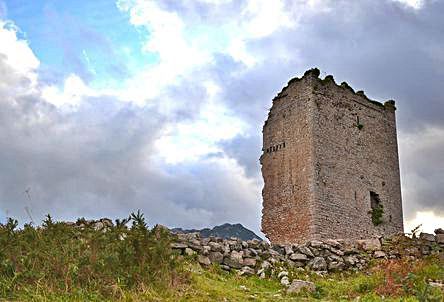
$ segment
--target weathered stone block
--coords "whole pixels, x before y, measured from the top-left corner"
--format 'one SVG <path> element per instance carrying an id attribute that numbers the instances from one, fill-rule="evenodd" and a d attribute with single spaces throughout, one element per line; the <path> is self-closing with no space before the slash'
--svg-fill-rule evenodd
<path id="1" fill-rule="evenodd" d="M 380 250 L 381 248 L 381 244 L 379 240 L 380 239 L 374 238 L 370 239 L 358 240 L 356 242 L 359 248 L 365 251 L 373 251 Z"/>
<path id="2" fill-rule="evenodd" d="M 307 255 L 299 253 L 294 253 L 289 256 L 289 259 L 293 261 L 307 261 L 308 259 Z"/>
<path id="3" fill-rule="evenodd" d="M 254 267 L 256 266 L 256 259 L 252 258 L 244 258 L 243 261 L 243 263 L 245 266 Z"/>
<path id="4" fill-rule="evenodd" d="M 198 262 L 202 265 L 209 266 L 211 263 L 210 259 L 207 257 L 202 255 L 198 255 L 198 259 L 197 257 Z"/>
<path id="5" fill-rule="evenodd" d="M 255 270 L 250 267 L 246 266 L 242 267 L 240 271 L 237 273 L 241 276 L 251 276 L 255 275 Z"/>
<path id="6" fill-rule="evenodd" d="M 311 260 L 308 264 L 309 267 L 314 271 L 326 271 L 327 269 L 327 264 L 326 260 L 322 257 L 315 257 L 315 258 Z"/>
<path id="7" fill-rule="evenodd" d="M 223 260 L 223 263 L 233 268 L 240 269 L 243 265 L 243 254 L 242 252 L 238 252 L 234 250 L 233 250 L 229 256 L 225 256 Z"/>
<path id="8" fill-rule="evenodd" d="M 211 251 L 218 252 L 223 252 L 223 246 L 219 243 L 215 242 L 211 242 L 207 245 L 209 245 L 211 249 Z"/>
<path id="9" fill-rule="evenodd" d="M 436 238 L 436 242 L 439 244 L 444 244 L 444 233 L 437 233 Z"/>
<path id="10" fill-rule="evenodd" d="M 315 284 L 311 282 L 302 280 L 293 280 L 287 290 L 287 293 L 298 293 L 302 291 L 302 290 L 306 290 L 309 292 L 314 292 L 316 289 Z"/>
<path id="11" fill-rule="evenodd" d="M 433 234 L 427 233 L 420 233 L 419 238 L 421 240 L 431 242 L 435 242 L 435 236 Z"/>
<path id="12" fill-rule="evenodd" d="M 210 252 L 209 254 L 209 258 L 212 263 L 217 263 L 219 264 L 223 262 L 223 258 L 224 258 L 223 254 L 220 252 Z"/>
<path id="13" fill-rule="evenodd" d="M 375 251 L 374 253 L 374 257 L 377 258 L 386 258 L 386 253 L 382 251 Z"/>
<path id="14" fill-rule="evenodd" d="M 306 255 L 310 257 L 314 257 L 315 256 L 311 249 L 305 246 L 299 246 L 298 251 L 299 249 L 299 252 Z"/>

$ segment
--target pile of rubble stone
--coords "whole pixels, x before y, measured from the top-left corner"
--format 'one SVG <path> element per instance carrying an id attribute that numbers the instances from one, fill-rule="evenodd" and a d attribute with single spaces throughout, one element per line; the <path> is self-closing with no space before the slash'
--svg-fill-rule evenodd
<path id="1" fill-rule="evenodd" d="M 108 218 L 103 218 L 96 220 L 88 220 L 82 218 L 80 219 L 79 219 L 75 222 L 64 222 L 65 224 L 83 229 L 89 227 L 93 228 L 95 230 L 101 231 L 105 231 L 110 228 L 111 228 L 115 225 L 114 224 L 112 220 Z"/>
<path id="2" fill-rule="evenodd" d="M 243 241 L 236 238 L 225 239 L 213 237 L 207 238 L 200 238 L 198 233 L 184 234 L 177 234 L 177 240 L 170 246 L 181 255 L 194 256 L 201 265 L 206 266 L 217 263 L 223 269 L 228 271 L 235 270 L 241 275 L 257 275 L 263 278 L 270 276 L 277 276 L 285 286 L 289 284 L 287 268 L 291 268 L 303 271 L 310 270 L 321 274 L 329 272 L 348 270 L 360 270 L 366 267 L 371 259 L 394 259 L 404 257 L 418 258 L 432 254 L 443 254 L 444 246 L 444 230 L 438 228 L 436 235 L 423 233 L 417 238 L 411 238 L 401 235 L 386 239 L 376 238 L 351 241 L 341 240 L 313 240 L 303 244 L 281 245 L 271 245 L 264 241 L 255 240 Z"/>

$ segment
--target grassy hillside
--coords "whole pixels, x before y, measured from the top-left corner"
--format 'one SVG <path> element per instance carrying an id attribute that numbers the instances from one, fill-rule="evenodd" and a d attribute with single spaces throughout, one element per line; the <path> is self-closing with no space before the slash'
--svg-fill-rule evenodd
<path id="1" fill-rule="evenodd" d="M 436 256 L 416 261 L 404 259 L 374 263 L 366 272 L 340 273 L 323 276 L 302 271 L 290 271 L 290 279 L 302 279 L 314 282 L 317 288 L 313 293 L 303 292 L 296 295 L 287 295 L 277 279 L 260 279 L 256 277 L 240 277 L 234 272 L 226 272 L 215 266 L 201 268 L 193 258 L 183 258 L 174 254 L 170 248 L 171 234 L 162 228 L 148 229 L 142 214 L 138 213 L 125 220 L 119 221 L 105 231 L 86 225 L 80 227 L 52 221 L 50 217 L 44 221 L 43 226 L 36 228 L 28 225 L 18 230 L 16 221 L 10 219 L 7 224 L 0 226 L 0 300 L 9 301 L 305 301 L 437 301 L 443 301 L 444 296 L 441 290 L 428 284 L 428 280 L 444 280 L 444 261 Z M 126 223 L 132 225 L 127 228 Z"/>

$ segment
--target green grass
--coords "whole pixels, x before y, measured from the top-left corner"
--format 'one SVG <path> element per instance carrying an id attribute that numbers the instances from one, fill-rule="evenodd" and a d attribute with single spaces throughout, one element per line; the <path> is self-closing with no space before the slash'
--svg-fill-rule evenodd
<path id="1" fill-rule="evenodd" d="M 161 228 L 148 228 L 142 214 L 136 213 L 105 232 L 96 230 L 90 227 L 81 228 L 55 222 L 49 217 L 44 221 L 43 226 L 37 228 L 29 225 L 17 230 L 17 222 L 10 219 L 6 225 L 0 225 L 0 301 L 222 301 L 443 301 L 444 294 L 438 289 L 430 287 L 426 280 L 444 280 L 444 260 L 435 256 L 418 261 L 400 260 L 377 262 L 365 272 L 345 272 L 320 276 L 314 273 L 289 270 L 290 279 L 301 279 L 314 282 L 317 288 L 314 293 L 302 292 L 295 295 L 288 295 L 278 281 L 272 278 L 242 277 L 233 272 L 228 273 L 217 266 L 203 268 L 191 258 L 178 257 L 170 249 L 171 235 Z M 128 228 L 124 226 L 125 222 L 132 225 Z"/>

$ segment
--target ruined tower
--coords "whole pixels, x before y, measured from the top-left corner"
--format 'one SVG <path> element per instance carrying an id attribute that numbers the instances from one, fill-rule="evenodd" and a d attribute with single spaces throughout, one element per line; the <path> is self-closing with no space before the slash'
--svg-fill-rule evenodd
<path id="1" fill-rule="evenodd" d="M 273 104 L 263 128 L 263 153 L 260 159 L 264 181 L 262 230 L 272 243 L 295 243 L 313 239 L 348 239 L 369 238 L 376 235 L 389 235 L 403 231 L 403 223 L 394 101 L 388 101 L 383 104 L 367 98 L 362 91 L 355 92 L 346 82 L 338 86 L 331 75 L 320 80 L 318 68 L 306 71 L 302 78 L 292 79 L 288 84 L 273 100 Z"/>

